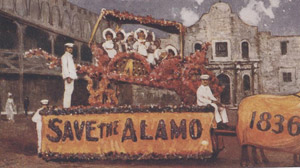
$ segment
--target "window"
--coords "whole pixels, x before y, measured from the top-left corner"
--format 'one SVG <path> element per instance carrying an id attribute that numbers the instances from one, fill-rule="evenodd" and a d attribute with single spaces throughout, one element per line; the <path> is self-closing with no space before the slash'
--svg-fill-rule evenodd
<path id="1" fill-rule="evenodd" d="M 292 82 L 292 73 L 290 72 L 283 72 L 282 74 L 283 78 L 283 81 L 286 82 Z"/>
<path id="2" fill-rule="evenodd" d="M 198 51 L 196 50 L 201 51 L 202 47 L 203 46 L 199 43 L 196 43 L 194 46 L 194 50 L 195 52 Z"/>
<path id="3" fill-rule="evenodd" d="M 51 53 L 51 42 L 49 39 L 49 34 L 43 31 L 33 27 L 29 26 L 25 29 L 24 38 L 24 46 L 25 50 L 28 50 L 32 48 L 40 48 L 48 52 L 49 53 Z"/>
<path id="4" fill-rule="evenodd" d="M 249 43 L 247 42 L 242 42 L 242 58 L 244 59 L 248 59 L 249 57 Z"/>
<path id="5" fill-rule="evenodd" d="M 283 41 L 279 44 L 281 44 L 281 53 L 282 55 L 286 55 L 287 53 L 287 45 L 288 41 Z"/>
<path id="6" fill-rule="evenodd" d="M 17 27 L 17 25 L 11 20 L 5 18 L 1 16 L 0 19 L 0 49 L 13 49 L 17 48 L 18 44 Z"/>
<path id="7" fill-rule="evenodd" d="M 243 78 L 243 87 L 244 91 L 249 91 L 250 89 L 250 77 L 247 75 L 246 74 Z"/>
<path id="8" fill-rule="evenodd" d="M 85 44 L 83 44 L 81 50 L 81 60 L 84 61 L 92 62 L 92 60 L 93 56 L 90 48 Z"/>
<path id="9" fill-rule="evenodd" d="M 216 42 L 215 45 L 215 49 L 216 57 L 228 57 L 228 53 L 227 42 Z"/>

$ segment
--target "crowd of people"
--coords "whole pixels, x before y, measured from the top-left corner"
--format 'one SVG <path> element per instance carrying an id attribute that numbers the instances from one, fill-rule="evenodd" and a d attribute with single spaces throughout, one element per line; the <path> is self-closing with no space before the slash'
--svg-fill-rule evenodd
<path id="1" fill-rule="evenodd" d="M 101 46 L 105 50 L 107 54 L 112 60 L 118 52 L 125 52 L 129 53 L 134 52 L 138 53 L 146 58 L 150 65 L 156 65 L 163 60 L 167 58 L 171 58 L 178 55 L 177 50 L 174 46 L 168 45 L 164 48 L 161 47 L 161 42 L 159 39 L 155 39 L 155 33 L 142 28 L 139 28 L 134 32 L 127 33 L 122 29 L 117 30 L 116 32 L 110 28 L 108 28 L 103 31 L 103 37 L 105 40 Z"/>

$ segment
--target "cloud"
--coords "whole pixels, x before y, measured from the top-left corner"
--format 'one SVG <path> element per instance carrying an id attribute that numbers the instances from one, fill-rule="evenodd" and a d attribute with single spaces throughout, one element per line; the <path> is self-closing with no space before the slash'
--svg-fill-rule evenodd
<path id="1" fill-rule="evenodd" d="M 188 27 L 189 26 L 193 25 L 195 23 L 199 20 L 199 15 L 197 14 L 193 11 L 184 7 L 185 8 L 182 8 L 180 13 L 181 17 L 181 18 L 183 21 L 183 25 Z"/>
<path id="2" fill-rule="evenodd" d="M 205 0 L 194 0 L 198 3 L 199 7 L 204 1 Z"/>
<path id="3" fill-rule="evenodd" d="M 270 4 L 270 6 L 266 8 L 263 2 L 263 1 L 254 0 L 250 0 L 246 7 L 242 8 L 240 12 L 239 13 L 240 16 L 243 21 L 251 25 L 253 25 L 257 26 L 261 20 L 262 15 L 263 16 L 267 16 L 272 19 L 276 18 L 275 17 L 273 10 L 274 8 L 278 8 L 280 4 L 280 0 L 269 0 Z"/>

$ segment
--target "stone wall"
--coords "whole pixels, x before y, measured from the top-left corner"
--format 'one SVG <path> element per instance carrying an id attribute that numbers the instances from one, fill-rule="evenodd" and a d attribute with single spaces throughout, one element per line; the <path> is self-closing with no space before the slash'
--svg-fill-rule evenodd
<path id="1" fill-rule="evenodd" d="M 0 9 L 4 12 L 35 24 L 44 29 L 47 29 L 55 32 L 56 33 L 63 34 L 78 40 L 82 40 L 86 42 L 89 40 L 93 27 L 97 20 L 98 14 L 93 13 L 83 8 L 74 5 L 70 3 L 65 0 L 0 0 Z M 101 27 L 100 27 L 96 34 L 96 38 L 99 42 L 102 40 Z M 103 21 L 107 23 L 102 24 L 105 28 L 109 26 L 109 22 Z"/>
<path id="2" fill-rule="evenodd" d="M 260 70 L 262 79 L 262 92 L 270 94 L 278 94 L 282 95 L 294 93 L 299 92 L 300 88 L 300 68 L 299 70 L 300 64 L 300 36 L 271 36 L 271 33 L 261 32 L 260 35 L 260 50 L 262 57 L 262 65 Z M 282 55 L 281 48 L 281 42 L 287 42 L 287 53 Z M 291 81 L 287 82 L 283 81 L 283 73 L 291 73 Z"/>

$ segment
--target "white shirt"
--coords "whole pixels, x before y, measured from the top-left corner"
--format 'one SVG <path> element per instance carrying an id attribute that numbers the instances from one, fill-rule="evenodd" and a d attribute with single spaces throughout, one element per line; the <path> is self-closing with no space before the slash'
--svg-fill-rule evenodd
<path id="1" fill-rule="evenodd" d="M 77 77 L 75 65 L 73 59 L 73 55 L 68 52 L 65 52 L 61 59 L 62 63 L 62 75 L 63 79 L 65 79 L 69 77 L 74 80 L 75 79 L 79 78 Z"/>
<path id="2" fill-rule="evenodd" d="M 117 52 L 114 48 L 114 44 L 112 40 L 109 40 L 105 41 L 102 45 L 102 46 L 108 54 L 109 58 L 112 58 L 110 59 L 114 58 L 114 57 L 117 53 Z"/>
<path id="3" fill-rule="evenodd" d="M 147 50 L 150 45 L 150 43 L 148 42 L 145 41 L 147 40 L 140 40 L 140 39 L 134 43 L 133 48 L 136 52 L 144 56 L 147 56 L 148 54 Z M 144 43 L 146 44 L 143 44 Z"/>
<path id="4" fill-rule="evenodd" d="M 197 104 L 200 106 L 204 106 L 208 104 L 211 104 L 213 100 L 214 101 L 218 101 L 217 100 L 212 93 L 210 87 L 208 86 L 200 85 L 200 86 L 197 91 Z"/>
<path id="5" fill-rule="evenodd" d="M 40 130 L 42 129 L 42 118 L 40 114 L 38 113 L 45 108 L 43 108 L 43 107 L 39 109 L 35 112 L 35 113 L 32 118 L 32 121 L 36 123 L 37 125 L 37 129 Z"/>

